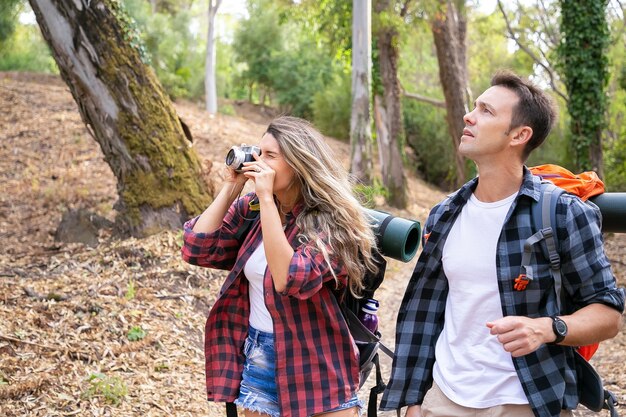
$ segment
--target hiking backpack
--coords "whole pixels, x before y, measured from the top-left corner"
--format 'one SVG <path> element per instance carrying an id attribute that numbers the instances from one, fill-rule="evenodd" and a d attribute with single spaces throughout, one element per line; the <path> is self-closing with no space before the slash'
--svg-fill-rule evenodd
<path id="1" fill-rule="evenodd" d="M 560 257 L 558 251 L 558 242 L 556 234 L 556 207 L 559 197 L 566 192 L 577 196 L 585 201 L 591 197 L 604 193 L 604 185 L 595 172 L 589 171 L 576 175 L 564 168 L 553 164 L 547 164 L 529 168 L 533 174 L 542 178 L 539 202 L 531 204 L 532 229 L 538 231 L 525 242 L 522 266 L 532 279 L 532 267 L 530 263 L 531 247 L 539 242 L 544 241 L 547 252 L 547 257 L 550 261 L 551 274 L 555 282 L 557 309 L 561 311 L 562 292 L 561 287 Z M 596 343 L 588 346 L 581 346 L 577 350 L 586 360 L 590 360 L 600 344 Z"/>
<path id="2" fill-rule="evenodd" d="M 375 273 L 366 273 L 363 279 L 364 287 L 360 298 L 355 297 L 348 288 L 344 289 L 343 293 L 337 300 L 347 325 L 359 351 L 359 389 L 363 386 L 374 367 L 376 371 L 375 385 L 371 388 L 367 408 L 367 417 L 377 417 L 378 395 L 384 391 L 386 384 L 383 379 L 379 359 L 379 349 L 393 359 L 394 352 L 382 343 L 380 332 L 372 333 L 358 318 L 359 312 L 368 299 L 373 299 L 375 292 L 383 281 L 386 267 L 386 261 L 378 252 L 373 258 L 379 270 Z M 247 235 L 252 225 L 259 215 L 259 207 L 258 200 L 256 196 L 249 204 L 250 210 L 248 216 L 234 235 L 239 241 Z M 237 410 L 235 404 L 228 402 L 226 406 L 227 417 L 237 417 Z M 381 244 L 377 235 L 377 247 Z"/>
<path id="3" fill-rule="evenodd" d="M 522 268 L 528 277 L 532 280 L 532 269 L 531 260 L 532 246 L 544 241 L 544 252 L 549 260 L 551 275 L 554 281 L 557 307 L 558 311 L 562 311 L 562 280 L 560 266 L 560 256 L 558 252 L 558 238 L 556 234 L 556 207 L 559 197 L 566 192 L 576 195 L 585 201 L 589 198 L 604 193 L 604 185 L 595 172 L 586 172 L 576 175 L 557 165 L 547 164 L 530 168 L 531 173 L 542 178 L 540 200 L 531 204 L 531 220 L 535 233 L 525 241 L 522 259 Z M 613 393 L 603 388 L 602 380 L 593 367 L 588 361 L 598 349 L 599 343 L 577 347 L 575 354 L 578 379 L 579 402 L 594 412 L 598 412 L 604 409 L 610 410 L 610 417 L 619 417 L 615 408 L 617 402 Z"/>

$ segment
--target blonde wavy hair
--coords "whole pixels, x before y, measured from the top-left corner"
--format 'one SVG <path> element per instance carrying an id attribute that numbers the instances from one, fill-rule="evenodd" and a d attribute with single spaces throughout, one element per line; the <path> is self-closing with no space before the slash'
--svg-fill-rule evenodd
<path id="1" fill-rule="evenodd" d="M 273 120 L 269 125 L 266 132 L 275 138 L 287 163 L 292 167 L 296 174 L 305 208 L 295 221 L 300 230 L 300 237 L 303 241 L 312 243 L 324 256 L 327 263 L 331 265 L 327 248 L 343 262 L 348 274 L 348 286 L 353 295 L 359 297 L 364 285 L 363 278 L 367 271 L 375 273 L 378 269 L 374 259 L 377 250 L 375 237 L 368 218 L 354 194 L 350 176 L 325 141 L 323 135 L 305 120 L 295 117 L 283 116 Z"/>

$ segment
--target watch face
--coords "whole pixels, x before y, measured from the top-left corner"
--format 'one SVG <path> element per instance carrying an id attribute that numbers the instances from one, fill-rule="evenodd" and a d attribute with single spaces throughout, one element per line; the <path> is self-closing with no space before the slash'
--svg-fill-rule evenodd
<path id="1" fill-rule="evenodd" d="M 556 332 L 560 335 L 565 335 L 567 332 L 567 327 L 564 321 L 563 321 L 559 319 L 555 321 L 555 328 Z"/>

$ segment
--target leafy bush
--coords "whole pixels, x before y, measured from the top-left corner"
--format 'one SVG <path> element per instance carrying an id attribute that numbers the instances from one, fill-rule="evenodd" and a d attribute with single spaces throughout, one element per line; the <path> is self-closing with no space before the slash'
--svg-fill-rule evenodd
<path id="1" fill-rule="evenodd" d="M 403 112 L 406 143 L 415 151 L 415 166 L 417 170 L 426 181 L 433 183 L 443 188 L 450 188 L 454 173 L 454 150 L 447 129 L 444 109 L 437 108 L 429 104 L 421 103 L 406 98 L 403 102 Z"/>
<path id="2" fill-rule="evenodd" d="M 350 74 L 343 73 L 335 77 L 332 82 L 323 89 L 314 94 L 311 106 L 313 115 L 313 120 L 317 128 L 326 135 L 344 140 L 349 141 L 350 137 L 350 124 L 352 103 L 351 102 L 351 79 Z"/>
<path id="3" fill-rule="evenodd" d="M 191 31 L 189 22 L 194 19 L 190 10 L 174 10 L 167 14 L 159 12 L 152 13 L 149 3 L 141 0 L 125 0 L 125 5 L 130 16 L 134 19 L 141 34 L 142 40 L 150 57 L 151 64 L 159 80 L 169 95 L 175 98 L 197 98 L 203 96 L 204 64 L 206 43 L 204 39 L 204 34 Z"/>
<path id="4" fill-rule="evenodd" d="M 314 94 L 325 88 L 325 84 L 329 82 L 332 76 L 333 65 L 331 60 L 324 51 L 319 50 L 309 43 L 301 43 L 297 49 L 284 51 L 277 56 L 277 61 L 270 74 L 273 79 L 274 90 L 280 106 L 293 115 L 309 119 L 313 116 L 312 106 Z"/>
<path id="5" fill-rule="evenodd" d="M 0 71 L 24 71 L 50 73 L 58 74 L 58 69 L 47 45 L 43 39 L 37 25 L 19 25 L 15 27 L 15 31 L 0 46 Z"/>
<path id="6" fill-rule="evenodd" d="M 615 92 L 612 103 L 609 110 L 609 125 L 611 129 L 605 136 L 604 151 L 605 178 L 604 179 L 608 190 L 615 192 L 621 192 L 626 191 L 626 89 L 620 88 Z"/>

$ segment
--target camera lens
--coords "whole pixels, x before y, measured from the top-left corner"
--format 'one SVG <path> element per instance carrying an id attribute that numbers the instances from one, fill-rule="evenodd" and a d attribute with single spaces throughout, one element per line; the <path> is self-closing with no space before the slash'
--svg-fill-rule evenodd
<path id="1" fill-rule="evenodd" d="M 235 151 L 232 149 L 230 149 L 227 154 L 225 162 L 226 162 L 226 165 L 230 166 L 235 162 L 236 154 L 235 156 Z"/>
<path id="2" fill-rule="evenodd" d="M 245 154 L 238 146 L 233 146 L 228 152 L 226 156 L 225 161 L 226 165 L 233 169 L 237 172 L 241 172 L 240 171 L 242 167 L 242 164 L 245 160 Z"/>

